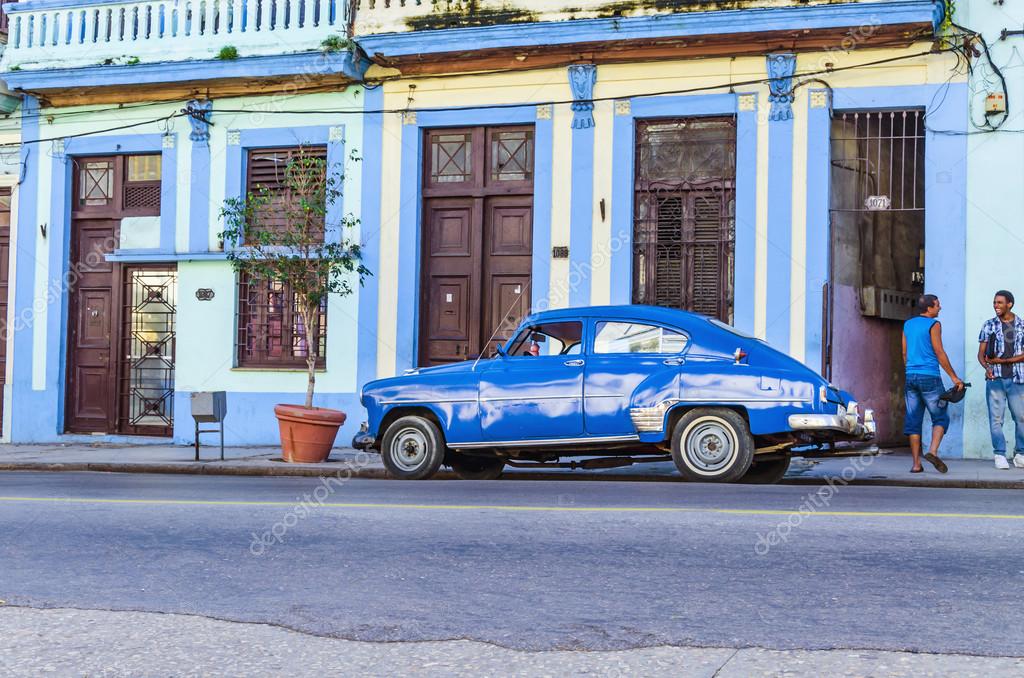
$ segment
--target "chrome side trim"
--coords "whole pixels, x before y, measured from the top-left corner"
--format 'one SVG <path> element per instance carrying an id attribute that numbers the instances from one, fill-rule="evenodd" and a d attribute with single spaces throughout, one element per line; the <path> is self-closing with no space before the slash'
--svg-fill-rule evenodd
<path id="1" fill-rule="evenodd" d="M 465 449 L 499 447 L 526 447 L 599 443 L 622 442 L 634 442 L 639 441 L 639 435 L 629 435 L 551 439 L 534 439 L 503 441 L 471 442 L 463 443 L 449 442 L 447 447 L 458 449 Z"/>
<path id="2" fill-rule="evenodd" d="M 579 400 L 581 396 L 573 395 L 548 395 L 540 396 L 519 395 L 515 396 L 506 396 L 486 398 L 479 398 L 480 403 L 489 402 L 524 401 L 551 400 L 555 399 L 574 400 Z"/>
<path id="3" fill-rule="evenodd" d="M 430 399 L 408 400 L 388 400 L 379 402 L 382 405 L 393 405 L 397 404 L 410 405 L 433 404 L 467 402 L 472 403 L 476 403 L 476 398 L 452 398 L 448 399 Z"/>

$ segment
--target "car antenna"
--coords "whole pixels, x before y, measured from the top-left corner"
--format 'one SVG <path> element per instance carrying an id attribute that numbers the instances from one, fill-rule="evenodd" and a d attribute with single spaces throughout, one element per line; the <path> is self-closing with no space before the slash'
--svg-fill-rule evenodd
<path id="1" fill-rule="evenodd" d="M 532 277 L 525 285 L 497 325 L 489 339 L 485 342 L 484 347 L 490 344 L 494 339 L 498 332 L 504 324 L 513 310 L 518 304 L 524 294 L 525 294 L 532 284 Z M 482 355 L 482 350 L 477 356 L 472 369 L 474 372 Z"/>

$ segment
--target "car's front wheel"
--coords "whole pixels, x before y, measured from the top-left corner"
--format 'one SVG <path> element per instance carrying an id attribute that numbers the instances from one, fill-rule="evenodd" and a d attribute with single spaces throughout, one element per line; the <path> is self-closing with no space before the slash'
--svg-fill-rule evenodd
<path id="1" fill-rule="evenodd" d="M 415 480 L 429 478 L 437 472 L 443 462 L 445 453 L 445 445 L 438 427 L 429 419 L 419 416 L 406 416 L 398 419 L 388 426 L 384 434 L 381 447 L 382 461 L 389 474 L 395 478 Z"/>
<path id="2" fill-rule="evenodd" d="M 680 473 L 686 480 L 700 482 L 732 482 L 741 478 L 750 467 L 754 456 L 755 445 L 745 418 L 735 411 L 725 408 L 698 408 L 685 413 L 677 422 L 673 430 L 672 441 L 672 457 Z"/>
<path id="3" fill-rule="evenodd" d="M 464 480 L 493 480 L 499 478 L 503 471 L 505 464 L 504 460 L 497 457 L 488 457 L 457 454 L 452 454 L 450 460 L 450 464 L 457 477 Z"/>

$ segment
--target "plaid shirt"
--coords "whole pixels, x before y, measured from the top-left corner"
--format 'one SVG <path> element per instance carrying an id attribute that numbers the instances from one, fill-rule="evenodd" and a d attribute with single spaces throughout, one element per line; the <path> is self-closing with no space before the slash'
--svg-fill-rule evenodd
<path id="1" fill-rule="evenodd" d="M 979 343 L 988 343 L 991 337 L 993 341 L 995 357 L 1001 356 L 1004 351 L 1004 338 L 1002 326 L 1002 322 L 997 316 L 985 322 L 979 336 Z M 1018 315 L 1014 319 L 1015 334 L 1013 352 L 1014 357 L 1024 354 L 1024 318 Z M 1024 362 L 1012 363 L 1013 379 L 1014 383 L 1024 384 Z M 1001 365 L 994 365 L 998 377 Z"/>

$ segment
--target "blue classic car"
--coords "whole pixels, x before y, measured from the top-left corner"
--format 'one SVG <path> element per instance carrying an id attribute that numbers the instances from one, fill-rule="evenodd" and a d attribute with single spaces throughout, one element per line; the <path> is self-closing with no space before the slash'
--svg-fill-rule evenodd
<path id="1" fill-rule="evenodd" d="M 687 480 L 710 482 L 775 482 L 783 476 L 794 453 L 808 456 L 835 453 L 837 441 L 869 441 L 875 433 L 870 409 L 860 418 L 857 403 L 803 364 L 717 320 L 679 310 L 635 305 L 552 310 L 528 316 L 493 357 L 407 371 L 405 375 L 369 382 L 360 395 L 369 417 L 352 443 L 356 448 L 379 451 L 391 476 L 407 479 L 427 479 L 447 464 L 462 478 L 497 478 L 505 466 L 612 467 L 646 461 L 672 461 Z M 580 462 L 563 458 L 588 457 Z"/>

